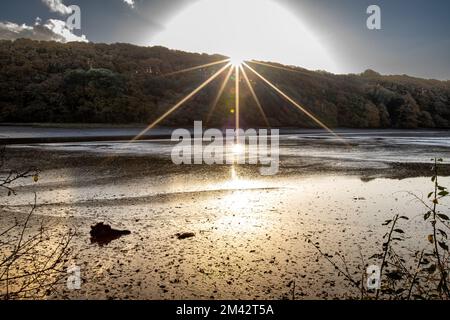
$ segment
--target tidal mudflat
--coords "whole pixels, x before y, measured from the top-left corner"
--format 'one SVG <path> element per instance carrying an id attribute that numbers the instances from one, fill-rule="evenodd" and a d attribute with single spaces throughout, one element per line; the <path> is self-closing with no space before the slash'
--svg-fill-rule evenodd
<path id="1" fill-rule="evenodd" d="M 82 281 L 81 290 L 68 290 L 63 281 L 48 298 L 91 299 L 280 299 L 284 298 L 311 299 L 358 297 L 358 290 L 348 284 L 305 238 L 310 237 L 330 256 L 345 258 L 351 271 L 359 271 L 362 256 L 367 260 L 381 249 L 386 228 L 382 223 L 396 214 L 408 216 L 409 220 L 402 226 L 408 236 L 402 244 L 405 250 L 419 250 L 425 245 L 428 225 L 423 222 L 424 207 L 408 191 L 424 198 L 433 187 L 430 181 L 430 159 L 436 157 L 450 159 L 450 134 L 446 132 L 382 131 L 342 131 L 349 144 L 343 145 L 319 131 L 284 132 L 280 141 L 280 174 L 264 178 L 253 166 L 175 166 L 170 160 L 171 143 L 167 140 L 141 141 L 131 145 L 124 142 L 100 142 L 15 145 L 7 147 L 5 167 L 17 169 L 32 166 L 40 169 L 39 182 L 25 181 L 16 186 L 17 196 L 1 195 L 1 229 L 26 215 L 37 193 L 37 207 L 31 223 L 37 226 L 43 219 L 59 233 L 70 227 L 77 232 L 71 242 L 73 250 L 70 262 L 80 266 Z M 105 244 L 92 243 L 90 237 L 91 226 L 102 221 L 118 229 L 132 232 Z M 450 186 L 449 167 L 443 162 L 441 184 Z M 185 232 L 190 237 L 178 237 Z"/>

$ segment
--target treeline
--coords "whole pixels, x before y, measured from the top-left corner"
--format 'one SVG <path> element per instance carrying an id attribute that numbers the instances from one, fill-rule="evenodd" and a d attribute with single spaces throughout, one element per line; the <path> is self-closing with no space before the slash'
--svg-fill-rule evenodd
<path id="1" fill-rule="evenodd" d="M 156 119 L 218 70 L 221 65 L 170 75 L 176 71 L 221 60 L 226 57 L 218 55 L 197 54 L 171 50 L 161 47 L 140 47 L 127 44 L 100 44 L 41 42 L 23 39 L 14 41 L 0 41 L 0 122 L 48 123 L 149 123 Z M 450 81 L 425 80 L 406 76 L 383 76 L 370 70 L 358 75 L 336 75 L 274 64 L 275 68 L 252 63 L 253 68 L 331 127 L 374 128 L 450 128 Z M 213 113 L 211 109 L 226 73 L 223 74 L 177 111 L 160 124 L 167 126 L 191 126 L 194 120 L 209 120 L 208 124 L 212 126 L 227 126 L 233 124 L 234 85 L 231 79 Z M 274 126 L 297 127 L 312 127 L 316 126 L 303 113 L 281 97 L 268 86 L 247 70 L 248 75 L 270 124 Z M 242 124 L 246 126 L 264 126 L 265 122 L 242 78 L 241 105 Z"/>

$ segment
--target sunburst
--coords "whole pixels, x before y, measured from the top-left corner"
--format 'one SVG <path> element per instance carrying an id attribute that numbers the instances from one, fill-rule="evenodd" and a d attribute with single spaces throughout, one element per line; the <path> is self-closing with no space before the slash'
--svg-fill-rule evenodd
<path id="1" fill-rule="evenodd" d="M 207 118 L 208 122 L 218 103 L 233 73 L 235 80 L 235 98 L 234 107 L 232 110 L 235 116 L 236 142 L 240 141 L 239 140 L 238 132 L 241 127 L 240 122 L 241 112 L 240 93 L 241 89 L 240 86 L 241 74 L 250 92 L 267 127 L 271 127 L 261 103 L 253 87 L 245 69 L 249 70 L 253 74 L 269 87 L 322 128 L 334 136 L 343 141 L 343 139 L 339 136 L 313 113 L 304 106 L 297 102 L 274 84 L 254 69 L 249 63 L 270 67 L 287 71 L 292 71 L 297 72 L 297 70 L 284 67 L 275 66 L 270 64 L 256 61 L 248 61 L 241 57 L 237 56 L 210 63 L 192 67 L 167 74 L 165 76 L 183 73 L 224 64 L 220 69 L 190 93 L 173 106 L 169 108 L 166 112 L 150 124 L 140 133 L 130 141 L 133 142 L 139 140 L 150 130 L 159 124 L 188 101 L 194 97 L 202 90 L 227 70 L 228 71 L 221 85 Z"/>
<path id="2" fill-rule="evenodd" d="M 230 63 L 235 67 L 239 67 L 244 63 L 246 59 L 243 58 L 239 56 L 234 56 L 230 58 Z"/>

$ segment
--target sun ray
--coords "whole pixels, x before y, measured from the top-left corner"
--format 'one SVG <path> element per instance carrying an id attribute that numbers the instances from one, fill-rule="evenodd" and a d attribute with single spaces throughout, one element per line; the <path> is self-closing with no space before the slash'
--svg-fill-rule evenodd
<path id="1" fill-rule="evenodd" d="M 209 78 L 203 83 L 197 87 L 197 88 L 176 104 L 156 120 L 134 138 L 130 141 L 133 142 L 138 140 L 151 129 L 157 125 L 167 117 L 194 96 L 211 82 L 219 76 L 226 68 L 230 66 L 230 63 L 229 63 L 223 67 Z"/>
<path id="2" fill-rule="evenodd" d="M 240 68 L 242 72 L 244 78 L 253 98 L 257 105 L 259 110 L 262 115 L 265 122 L 268 128 L 269 127 L 270 129 L 270 125 L 265 113 L 259 100 L 249 79 L 245 70 L 241 64 Z"/>
<path id="3" fill-rule="evenodd" d="M 334 131 L 327 126 L 315 116 L 310 112 L 302 106 L 296 102 L 286 94 L 265 78 L 246 63 L 243 63 L 243 65 L 253 72 L 256 76 L 257 76 L 273 89 L 288 101 L 300 110 L 321 127 L 326 130 L 334 136 L 340 140 L 345 142 L 341 137 L 337 135 Z"/>
<path id="4" fill-rule="evenodd" d="M 235 111 L 236 121 L 235 119 L 236 130 L 237 142 L 239 137 L 240 121 L 240 90 L 239 71 L 239 67 L 237 64 L 235 67 Z"/>
<path id="5" fill-rule="evenodd" d="M 182 70 L 176 71 L 169 73 L 161 75 L 163 77 L 165 77 L 183 73 L 209 67 L 217 65 L 222 63 L 229 62 L 230 62 L 230 58 L 228 58 L 223 60 L 210 63 L 197 66 L 188 68 Z"/>
<path id="6" fill-rule="evenodd" d="M 215 110 L 220 99 L 223 93 L 230 78 L 233 71 L 233 69 L 231 66 L 219 90 L 218 94 L 215 99 L 212 105 L 211 109 L 208 114 L 206 122 L 208 124 L 210 120 L 212 115 Z"/>

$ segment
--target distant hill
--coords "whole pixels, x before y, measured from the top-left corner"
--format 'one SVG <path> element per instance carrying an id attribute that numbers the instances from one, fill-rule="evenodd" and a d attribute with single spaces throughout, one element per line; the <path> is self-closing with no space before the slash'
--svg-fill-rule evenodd
<path id="1" fill-rule="evenodd" d="M 109 123 L 148 123 L 155 119 L 218 70 L 218 66 L 167 76 L 171 72 L 224 59 L 221 55 L 196 54 L 170 50 L 162 47 L 140 47 L 127 44 L 105 44 L 40 42 L 22 39 L 14 41 L 0 41 L 0 122 Z M 276 68 L 252 64 L 257 71 L 331 127 L 374 128 L 450 128 L 450 81 L 427 80 L 405 76 L 383 76 L 372 70 L 356 75 L 339 75 L 273 64 Z M 303 114 L 248 71 L 249 76 L 271 125 L 287 127 L 315 127 L 313 123 Z M 225 73 L 161 124 L 167 126 L 191 126 L 194 120 L 207 120 Z M 234 116 L 230 111 L 234 103 L 233 84 L 231 80 L 211 117 L 208 125 L 218 127 L 232 125 Z M 264 122 L 243 80 L 241 98 L 242 124 L 246 126 L 264 126 Z"/>

